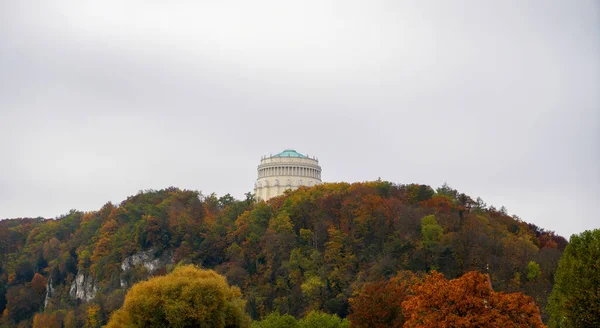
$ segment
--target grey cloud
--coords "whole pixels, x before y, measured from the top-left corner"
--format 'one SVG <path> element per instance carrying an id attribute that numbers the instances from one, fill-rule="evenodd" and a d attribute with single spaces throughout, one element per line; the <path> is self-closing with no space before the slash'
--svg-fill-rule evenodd
<path id="1" fill-rule="evenodd" d="M 600 193 L 600 61 L 600 9 L 597 2 L 529 1 L 465 1 L 397 2 L 309 1 L 294 5 L 274 1 L 242 2 L 187 2 L 167 3 L 142 1 L 87 3 L 21 1 L 0 3 L 0 72 L 0 129 L 5 133 L 0 142 L 0 217 L 55 216 L 74 208 L 93 211 L 109 200 L 119 201 L 141 189 L 175 186 L 240 197 L 252 188 L 260 155 L 290 147 L 320 158 L 326 181 L 361 181 L 380 178 L 402 183 L 418 182 L 438 186 L 446 181 L 455 188 L 498 207 L 503 205 L 525 220 L 565 235 L 596 227 Z"/>

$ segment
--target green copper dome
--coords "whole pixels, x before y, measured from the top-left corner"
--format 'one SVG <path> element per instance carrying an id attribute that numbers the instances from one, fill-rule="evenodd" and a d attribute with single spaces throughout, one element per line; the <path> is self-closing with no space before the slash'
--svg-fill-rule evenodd
<path id="1" fill-rule="evenodd" d="M 308 157 L 304 155 L 299 153 L 294 150 L 290 149 L 287 149 L 282 152 L 278 154 L 274 155 L 274 157 L 295 157 L 302 158 L 306 158 Z"/>

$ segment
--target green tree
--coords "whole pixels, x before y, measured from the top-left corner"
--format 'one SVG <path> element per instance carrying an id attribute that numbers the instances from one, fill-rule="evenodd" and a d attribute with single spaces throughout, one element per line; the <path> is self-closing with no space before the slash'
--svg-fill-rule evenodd
<path id="1" fill-rule="evenodd" d="M 530 261 L 527 266 L 527 279 L 530 281 L 534 281 L 538 279 L 540 277 L 541 273 L 540 265 L 534 261 Z"/>
<path id="2" fill-rule="evenodd" d="M 453 201 L 458 198 L 458 192 L 450 187 L 445 181 L 444 184 L 440 187 L 436 189 L 436 194 L 439 196 L 445 197 L 451 201 Z"/>
<path id="3" fill-rule="evenodd" d="M 276 233 L 293 233 L 293 226 L 290 220 L 289 216 L 286 211 L 281 211 L 278 215 L 274 217 L 269 220 L 269 229 Z"/>
<path id="4" fill-rule="evenodd" d="M 438 223 L 434 215 L 429 215 L 422 218 L 421 221 L 421 225 L 422 241 L 425 247 L 429 249 L 435 247 L 439 242 L 440 237 L 443 233 L 443 229 Z"/>
<path id="5" fill-rule="evenodd" d="M 437 256 L 438 252 L 438 246 L 442 235 L 444 230 L 438 223 L 434 215 L 429 215 L 421 218 L 421 230 L 422 240 L 421 240 L 425 254 L 426 265 L 428 270 L 432 268 L 437 268 L 436 261 Z"/>
<path id="6" fill-rule="evenodd" d="M 165 276 L 155 277 L 149 280 L 134 285 L 127 294 L 122 308 L 116 311 L 112 316 L 107 327 L 223 327 L 250 327 L 250 319 L 244 311 L 245 301 L 242 300 L 239 288 L 229 286 L 224 277 L 211 270 L 201 270 L 192 265 L 177 267 L 173 272 Z"/>
<path id="7" fill-rule="evenodd" d="M 551 327 L 600 327 L 600 228 L 592 231 L 586 231 L 578 235 L 572 235 L 569 243 L 559 262 L 558 268 L 555 274 L 555 281 L 549 302 L 548 310 L 551 316 L 549 323 Z"/>
<path id="8" fill-rule="evenodd" d="M 316 309 L 320 308 L 321 302 L 322 293 L 325 286 L 324 282 L 317 276 L 309 276 L 306 280 L 301 286 L 302 293 L 307 300 L 308 300 L 310 309 Z"/>
<path id="9" fill-rule="evenodd" d="M 346 319 L 342 319 L 334 314 L 328 314 L 323 312 L 317 311 L 310 311 L 304 318 L 299 321 L 299 327 L 302 328 L 350 328 L 350 322 Z"/>
<path id="10" fill-rule="evenodd" d="M 251 328 L 297 328 L 298 324 L 297 320 L 292 316 L 288 314 L 281 315 L 277 312 L 273 312 L 260 321 L 256 321 L 252 323 Z"/>

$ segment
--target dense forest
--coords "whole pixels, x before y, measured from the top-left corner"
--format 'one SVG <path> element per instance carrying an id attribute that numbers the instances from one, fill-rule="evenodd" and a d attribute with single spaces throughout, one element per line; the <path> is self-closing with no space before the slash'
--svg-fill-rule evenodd
<path id="1" fill-rule="evenodd" d="M 250 193 L 242 200 L 174 188 L 142 191 L 119 204 L 107 203 L 97 211 L 83 212 L 74 210 L 57 219 L 31 218 L 0 220 L 0 327 L 13 326 L 29 327 L 41 322 L 59 327 L 98 327 L 107 323 L 112 313 L 121 307 L 128 290 L 134 283 L 171 272 L 177 265 L 190 264 L 213 270 L 226 277 L 228 283 L 239 287 L 245 301 L 245 311 L 254 320 L 262 319 L 273 312 L 300 318 L 312 311 L 320 311 L 346 318 L 351 312 L 349 299 L 366 285 L 387 281 L 403 270 L 416 273 L 439 272 L 451 280 L 471 271 L 488 274 L 494 291 L 521 292 L 533 298 L 546 323 L 548 319 L 547 306 L 559 260 L 567 244 L 565 238 L 508 214 L 504 208 L 497 209 L 444 185 L 436 190 L 426 185 L 398 185 L 383 181 L 361 183 L 328 183 L 309 188 L 301 188 L 265 202 L 256 202 Z"/>

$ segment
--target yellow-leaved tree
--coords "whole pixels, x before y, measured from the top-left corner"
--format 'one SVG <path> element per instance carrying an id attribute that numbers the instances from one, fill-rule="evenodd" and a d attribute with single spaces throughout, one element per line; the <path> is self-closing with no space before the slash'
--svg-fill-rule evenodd
<path id="1" fill-rule="evenodd" d="M 224 277 L 211 270 L 203 270 L 191 265 L 177 267 L 171 274 L 154 278 L 134 285 L 127 294 L 123 306 L 112 315 L 107 325 L 108 328 L 119 327 L 249 327 L 251 318 L 244 312 L 245 302 L 238 287 L 230 287 Z"/>

